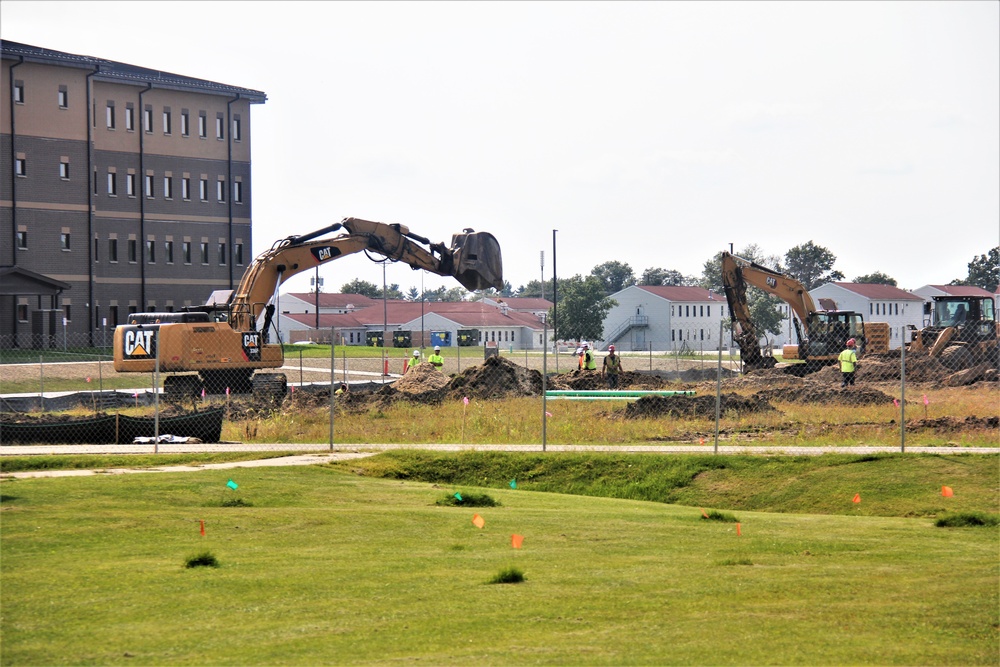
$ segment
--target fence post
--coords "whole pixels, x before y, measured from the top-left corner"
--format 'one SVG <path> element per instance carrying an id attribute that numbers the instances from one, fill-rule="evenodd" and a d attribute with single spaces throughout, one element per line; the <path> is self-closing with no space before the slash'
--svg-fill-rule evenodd
<path id="1" fill-rule="evenodd" d="M 41 411 L 45 413 L 44 385 L 44 373 L 43 356 L 41 353 L 39 356 L 40 390 L 39 393 Z"/>
<path id="2" fill-rule="evenodd" d="M 158 453 L 159 435 L 159 390 L 160 382 L 159 378 L 160 362 L 159 328 L 157 329 L 154 337 L 156 351 L 155 355 L 154 378 L 154 453 Z"/>
<path id="3" fill-rule="evenodd" d="M 461 347 L 460 345 L 456 345 L 457 361 L 458 373 L 461 373 Z"/>
<path id="4" fill-rule="evenodd" d="M 906 349 L 905 340 L 901 341 L 901 375 L 900 424 L 900 445 L 901 453 L 905 453 L 905 432 L 906 430 L 905 423 L 905 357 Z"/>
<path id="5" fill-rule="evenodd" d="M 547 428 L 547 404 L 546 400 L 547 378 L 547 343 L 543 347 L 542 382 L 542 451 L 546 452 Z M 543 341 L 547 341 L 547 322 L 543 319 Z"/>
<path id="6" fill-rule="evenodd" d="M 723 325 L 720 320 L 720 341 L 718 357 L 717 376 L 717 387 L 715 413 L 715 427 L 714 454 L 718 456 L 718 450 L 720 426 L 721 387 L 722 355 L 722 351 L 721 338 L 723 330 Z"/>
<path id="7" fill-rule="evenodd" d="M 333 451 L 334 443 L 334 424 L 335 402 L 335 337 L 333 329 L 331 331 L 330 386 L 330 420 L 329 439 L 330 451 Z M 345 367 L 344 382 L 347 383 L 346 370 L 346 353 L 345 355 Z"/>

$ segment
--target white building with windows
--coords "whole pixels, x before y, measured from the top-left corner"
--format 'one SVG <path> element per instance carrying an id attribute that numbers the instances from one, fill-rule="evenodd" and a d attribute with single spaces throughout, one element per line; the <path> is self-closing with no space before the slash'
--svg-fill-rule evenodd
<path id="1" fill-rule="evenodd" d="M 866 322 L 884 322 L 889 324 L 890 330 L 889 349 L 897 349 L 904 343 L 910 340 L 909 331 L 923 326 L 924 310 L 924 299 L 915 294 L 890 285 L 874 284 L 862 284 L 843 282 L 831 282 L 809 291 L 821 309 L 852 310 L 862 314 Z"/>
<path id="2" fill-rule="evenodd" d="M 600 350 L 613 343 L 619 351 L 658 350 L 718 350 L 720 343 L 720 322 L 725 332 L 721 341 L 723 349 L 728 349 L 730 343 L 728 334 L 730 317 L 725 295 L 699 287 L 677 286 L 631 286 L 611 295 L 618 305 L 612 307 L 604 321 L 603 337 L 598 346 Z"/>

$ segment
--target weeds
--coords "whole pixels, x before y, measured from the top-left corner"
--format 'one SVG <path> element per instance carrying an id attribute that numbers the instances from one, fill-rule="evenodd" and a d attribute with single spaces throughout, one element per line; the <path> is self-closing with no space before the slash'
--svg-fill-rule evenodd
<path id="1" fill-rule="evenodd" d="M 435 504 L 441 506 L 491 507 L 500 506 L 499 502 L 487 494 L 479 493 L 458 493 L 447 495 L 437 500 Z"/>
<path id="2" fill-rule="evenodd" d="M 522 570 L 514 566 L 510 566 L 502 569 L 487 582 L 490 584 L 505 584 L 520 583 L 525 581 L 525 576 Z"/>
<path id="3" fill-rule="evenodd" d="M 204 567 L 212 567 L 216 568 L 221 567 L 214 555 L 207 551 L 200 554 L 187 558 L 185 564 L 185 568 Z"/>
<path id="4" fill-rule="evenodd" d="M 1000 522 L 1000 516 L 978 512 L 960 512 L 940 517 L 935 523 L 935 527 L 980 527 L 978 526 L 992 527 L 997 526 Z"/>

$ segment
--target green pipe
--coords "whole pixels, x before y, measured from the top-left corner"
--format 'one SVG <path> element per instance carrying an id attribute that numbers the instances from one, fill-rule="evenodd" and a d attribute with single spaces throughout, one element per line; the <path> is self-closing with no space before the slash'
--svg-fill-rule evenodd
<path id="1" fill-rule="evenodd" d="M 621 398 L 653 396 L 694 395 L 695 391 L 691 390 L 681 391 L 634 390 L 633 391 L 623 390 L 550 390 L 545 392 L 545 396 L 554 398 L 565 397 L 588 397 Z"/>

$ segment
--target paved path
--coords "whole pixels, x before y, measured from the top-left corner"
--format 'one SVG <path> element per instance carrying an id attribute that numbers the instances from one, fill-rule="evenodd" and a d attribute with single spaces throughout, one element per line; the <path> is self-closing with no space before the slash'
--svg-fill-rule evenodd
<path id="1" fill-rule="evenodd" d="M 46 470 L 0 474 L 0 479 L 11 478 L 56 477 L 137 473 L 196 471 L 200 470 L 320 464 L 369 456 L 385 451 L 399 449 L 416 449 L 436 451 L 501 451 L 530 453 L 544 451 L 540 445 L 386 444 L 336 444 L 332 452 L 328 443 L 321 444 L 269 445 L 221 444 L 99 445 L 65 445 L 3 446 L 0 450 L 1 455 L 133 454 L 159 454 L 206 453 L 240 451 L 279 452 L 302 452 L 295 455 L 246 461 L 142 468 L 113 468 L 97 470 Z M 899 447 L 815 447 L 719 446 L 719 455 L 761 455 L 765 456 L 816 455 L 831 453 L 862 455 L 899 452 Z M 715 451 L 711 443 L 703 446 L 679 445 L 630 445 L 606 446 L 547 445 L 545 452 L 650 453 L 677 454 L 711 454 Z M 1000 448 L 974 447 L 918 447 L 908 447 L 905 452 L 915 454 L 1000 454 Z"/>

